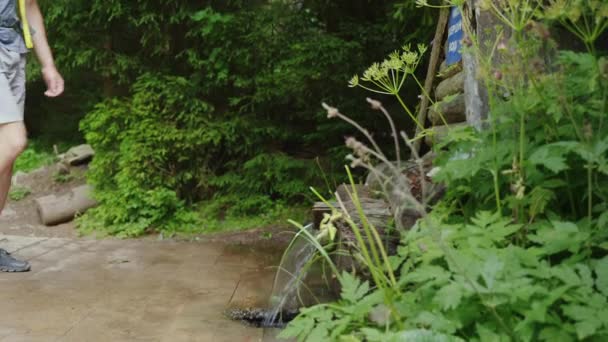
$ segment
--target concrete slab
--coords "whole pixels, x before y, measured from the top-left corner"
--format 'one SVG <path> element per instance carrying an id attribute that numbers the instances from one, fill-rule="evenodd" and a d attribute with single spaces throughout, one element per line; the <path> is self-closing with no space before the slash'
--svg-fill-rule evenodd
<path id="1" fill-rule="evenodd" d="M 20 237 L 4 235 L 0 235 L 0 245 L 4 249 L 10 253 L 14 253 L 17 251 L 26 247 L 35 245 L 44 241 L 48 238 L 28 237 Z"/>
<path id="2" fill-rule="evenodd" d="M 35 341 L 210 341 L 264 341 L 264 331 L 229 320 L 223 315 L 230 302 L 259 303 L 264 301 L 272 286 L 272 265 L 279 258 L 266 255 L 259 258 L 253 249 L 206 242 L 140 241 L 41 238 L 0 236 L 0 248 L 7 248 L 17 256 L 29 260 L 32 265 L 32 272 L 19 274 L 0 273 L 0 284 L 5 291 L 0 291 L 0 302 L 4 313 L 0 322 L 0 342 Z"/>
<path id="3" fill-rule="evenodd" d="M 268 307 L 269 299 L 272 294 L 272 286 L 274 279 L 275 269 L 269 268 L 252 271 L 242 274 L 234 295 L 233 295 L 228 308 L 253 309 L 258 308 L 267 309 Z"/>

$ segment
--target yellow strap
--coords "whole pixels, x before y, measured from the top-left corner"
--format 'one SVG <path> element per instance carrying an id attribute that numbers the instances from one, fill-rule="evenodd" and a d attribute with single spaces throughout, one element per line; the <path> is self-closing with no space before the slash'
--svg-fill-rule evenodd
<path id="1" fill-rule="evenodd" d="M 33 42 L 29 24 L 27 19 L 25 1 L 27 0 L 19 0 L 18 4 L 19 6 L 19 12 L 21 20 L 23 34 L 26 46 L 29 49 L 33 48 Z"/>

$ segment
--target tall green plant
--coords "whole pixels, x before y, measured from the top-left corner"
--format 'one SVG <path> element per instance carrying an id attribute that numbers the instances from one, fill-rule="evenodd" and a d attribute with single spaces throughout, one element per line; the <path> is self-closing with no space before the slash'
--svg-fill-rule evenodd
<path id="1" fill-rule="evenodd" d="M 312 341 L 316 338 L 350 341 L 462 341 L 601 341 L 608 338 L 607 302 L 608 228 L 607 196 L 608 134 L 605 123 L 608 78 L 605 72 L 605 58 L 591 48 L 587 53 L 556 50 L 546 27 L 555 23 L 532 21 L 546 18 L 543 1 L 498 1 L 489 9 L 514 31 L 509 40 L 499 35 L 497 42 L 490 42 L 490 55 L 477 48 L 483 44 L 473 40 L 472 51 L 480 62 L 482 75 L 490 93 L 490 112 L 485 131 L 454 132 L 435 152 L 438 156 L 431 174 L 433 181 L 447 185 L 447 195 L 427 215 L 428 203 L 424 203 L 421 218 L 413 228 L 404 232 L 396 254 L 389 256 L 390 268 L 372 261 L 362 264 L 388 277 L 391 271 L 398 280 L 395 284 L 378 280 L 378 273 L 368 280 L 341 275 L 343 293 L 340 301 L 307 309 L 284 331 L 283 336 Z M 386 173 L 369 162 L 387 163 L 376 155 L 374 149 L 351 141 L 356 166 L 364 166 L 387 182 L 386 198 L 400 192 L 407 199 L 411 188 L 405 176 L 400 177 L 386 164 Z M 603 17 L 597 13 L 599 3 L 572 3 L 583 17 L 602 23 Z M 504 65 L 490 64 L 497 55 Z"/>

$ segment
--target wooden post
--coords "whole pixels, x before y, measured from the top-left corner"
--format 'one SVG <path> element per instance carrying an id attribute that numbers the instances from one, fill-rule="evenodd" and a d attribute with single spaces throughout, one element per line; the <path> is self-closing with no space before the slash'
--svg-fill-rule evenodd
<path id="1" fill-rule="evenodd" d="M 437 71 L 437 67 L 439 63 L 439 57 L 443 43 L 443 39 L 449 15 L 449 8 L 441 8 L 438 23 L 433 41 L 433 46 L 431 51 L 431 55 L 424 86 L 424 90 L 417 119 L 420 124 L 424 126 L 426 121 L 427 113 L 429 102 L 429 97 L 432 91 L 433 84 Z M 414 144 L 416 150 L 420 150 L 421 139 L 417 139 Z M 418 137 L 421 131 L 420 127 L 417 127 L 415 137 Z"/>
<path id="2" fill-rule="evenodd" d="M 482 130 L 484 121 L 487 119 L 489 110 L 489 98 L 486 86 L 480 78 L 480 62 L 474 52 L 476 52 L 484 56 L 489 56 L 491 52 L 491 47 L 495 41 L 499 38 L 496 27 L 501 26 L 502 28 L 501 34 L 507 36 L 510 34 L 508 29 L 495 15 L 488 11 L 480 9 L 480 0 L 474 0 L 470 9 L 469 18 L 474 18 L 475 24 L 475 28 L 470 27 L 464 33 L 471 41 L 475 38 L 478 42 L 478 51 L 472 51 L 466 48 L 463 54 L 463 67 L 466 75 L 464 88 L 467 123 L 478 130 Z M 495 56 L 490 63 L 496 66 L 502 62 Z M 474 34 L 476 37 L 469 37 Z"/>

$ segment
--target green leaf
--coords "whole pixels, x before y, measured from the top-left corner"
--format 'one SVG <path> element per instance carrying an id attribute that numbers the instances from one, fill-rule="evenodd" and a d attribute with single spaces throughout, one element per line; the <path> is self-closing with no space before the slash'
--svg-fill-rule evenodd
<path id="1" fill-rule="evenodd" d="M 535 217 L 540 214 L 543 214 L 547 205 L 556 198 L 555 192 L 549 190 L 542 187 L 536 187 L 529 193 L 531 205 L 530 203 L 529 215 L 532 217 Z"/>
<path id="2" fill-rule="evenodd" d="M 594 269 L 596 274 L 596 279 L 595 284 L 598 290 L 603 294 L 608 297 L 608 256 L 607 256 L 597 262 Z"/>
<path id="3" fill-rule="evenodd" d="M 498 257 L 494 255 L 487 259 L 483 266 L 481 273 L 481 277 L 483 278 L 485 285 L 488 290 L 492 290 L 497 279 L 498 274 L 501 273 L 504 267 L 504 263 Z"/>
<path id="4" fill-rule="evenodd" d="M 572 342 L 576 339 L 563 329 L 560 329 L 560 327 L 552 326 L 551 327 L 547 327 L 541 330 L 539 337 L 540 340 L 550 342 Z"/>
<path id="5" fill-rule="evenodd" d="M 385 333 L 376 329 L 368 328 L 362 328 L 361 331 L 364 335 L 365 336 L 365 340 L 371 342 L 383 342 L 387 340 L 387 337 Z"/>
<path id="6" fill-rule="evenodd" d="M 458 307 L 464 294 L 464 290 L 457 282 L 453 282 L 438 290 L 433 300 L 436 303 L 444 310 L 454 309 Z"/>
<path id="7" fill-rule="evenodd" d="M 343 272 L 341 280 L 341 298 L 351 303 L 355 303 L 364 297 L 368 293 L 370 289 L 368 281 L 362 282 L 357 278 L 353 275 L 347 272 Z"/>
<path id="8" fill-rule="evenodd" d="M 504 342 L 511 341 L 509 337 L 498 333 L 494 331 L 496 329 L 491 329 L 481 324 L 477 323 L 476 326 L 477 333 L 480 337 L 480 341 L 485 342 L 499 342 L 506 341 Z"/>
<path id="9" fill-rule="evenodd" d="M 575 325 L 576 331 L 579 339 L 583 339 L 594 334 L 602 325 L 603 323 L 599 318 L 599 312 L 592 308 L 586 306 L 578 305 L 566 305 L 561 307 L 565 315 L 577 322 Z"/>
<path id="10" fill-rule="evenodd" d="M 566 163 L 566 159 L 565 155 L 569 153 L 569 149 L 563 148 L 554 144 L 547 144 L 549 145 L 544 145 L 539 148 L 532 153 L 529 158 L 529 162 L 533 165 L 541 165 L 545 167 L 554 173 L 558 173 L 565 170 L 569 168 L 568 164 Z"/>
<path id="11" fill-rule="evenodd" d="M 587 239 L 588 233 L 579 231 L 578 225 L 569 222 L 551 221 L 551 227 L 542 227 L 537 230 L 536 234 L 529 235 L 529 239 L 534 242 L 541 244 L 543 253 L 550 255 L 566 250 L 573 252 L 578 251 L 581 247 L 582 242 Z"/>
<path id="12" fill-rule="evenodd" d="M 454 336 L 439 333 L 428 330 L 411 330 L 398 333 L 398 338 L 390 341 L 409 342 L 464 342 L 464 340 Z"/>
<path id="13" fill-rule="evenodd" d="M 408 283 L 420 283 L 432 280 L 446 281 L 450 278 L 450 273 L 443 268 L 438 266 L 430 265 L 424 265 L 419 267 L 413 271 L 403 276 L 403 280 L 404 280 Z"/>
<path id="14" fill-rule="evenodd" d="M 297 338 L 301 340 L 308 336 L 310 332 L 315 326 L 315 320 L 311 318 L 304 316 L 300 316 L 289 323 L 286 328 L 281 331 L 278 337 L 282 339 Z"/>

